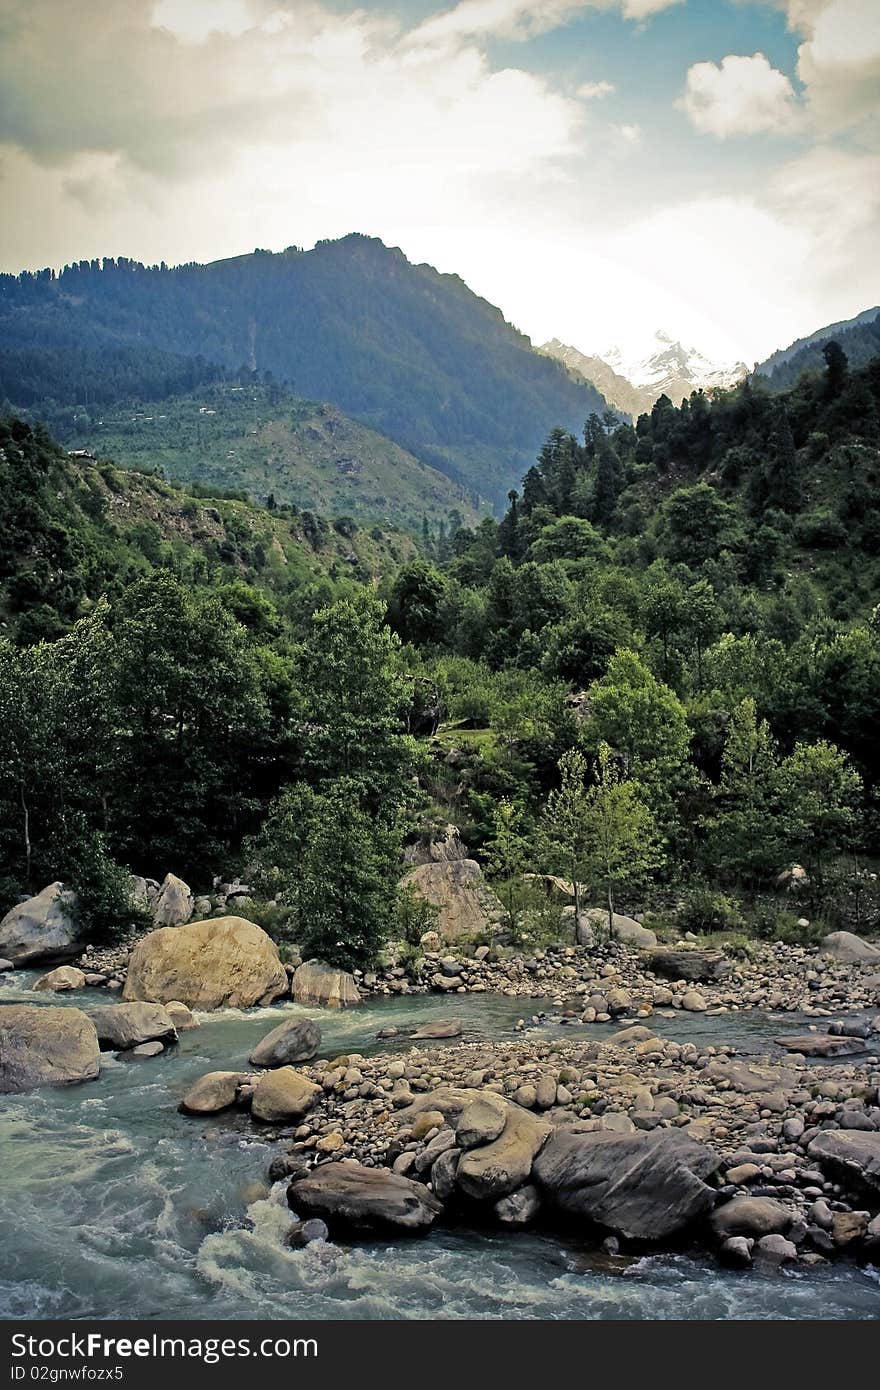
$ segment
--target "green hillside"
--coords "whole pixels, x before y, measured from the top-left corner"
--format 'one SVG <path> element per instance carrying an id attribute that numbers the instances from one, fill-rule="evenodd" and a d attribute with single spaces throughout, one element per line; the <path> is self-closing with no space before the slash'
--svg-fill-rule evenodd
<path id="1" fill-rule="evenodd" d="M 272 386 L 226 382 L 207 385 L 200 391 L 163 400 L 64 413 L 61 435 L 72 446 L 142 471 L 160 470 L 167 478 L 212 488 L 242 490 L 261 503 L 270 498 L 330 515 L 349 514 L 358 520 L 421 529 L 425 517 L 433 530 L 472 523 L 487 506 L 443 474 L 422 463 L 388 439 L 349 418 L 333 406 L 300 400 Z"/>
<path id="2" fill-rule="evenodd" d="M 264 592 L 278 606 L 281 616 L 309 610 L 319 596 L 356 586 L 370 588 L 415 553 L 415 543 L 407 533 L 388 526 L 361 526 L 350 515 L 331 520 L 293 506 L 260 507 L 235 497 L 195 495 L 184 486 L 66 453 L 40 428 L 15 419 L 0 423 L 0 491 L 5 502 L 0 517 L 0 623 L 22 643 L 56 636 L 91 609 L 98 597 L 117 595 L 138 578 L 158 570 L 169 570 L 191 588 L 213 589 L 239 581 Z"/>
<path id="3" fill-rule="evenodd" d="M 299 396 L 331 403 L 456 481 L 469 492 L 500 504 L 536 452 L 550 422 L 580 431 L 588 414 L 606 407 L 594 387 L 569 375 L 563 366 L 536 352 L 527 338 L 506 322 L 501 311 L 473 293 L 460 278 L 408 262 L 403 253 L 372 238 L 354 235 L 304 251 L 292 246 L 279 255 L 262 251 L 212 264 L 149 268 L 126 259 L 81 262 L 60 272 L 0 276 L 0 399 L 38 414 L 60 406 L 104 409 L 126 399 L 153 401 L 201 386 L 217 371 L 269 374 Z"/>

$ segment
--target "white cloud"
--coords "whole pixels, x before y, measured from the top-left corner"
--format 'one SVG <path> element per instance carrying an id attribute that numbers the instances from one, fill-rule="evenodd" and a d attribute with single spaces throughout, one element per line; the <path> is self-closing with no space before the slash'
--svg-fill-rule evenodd
<path id="1" fill-rule="evenodd" d="M 828 0 L 821 8 L 814 5 L 812 15 L 799 21 L 807 36 L 799 49 L 798 76 L 805 85 L 811 116 L 818 129 L 829 132 L 855 127 L 880 148 L 880 122 L 878 118 L 878 94 L 880 90 L 880 4 L 875 0 Z"/>
<path id="2" fill-rule="evenodd" d="M 580 85 L 574 95 L 583 100 L 597 100 L 602 99 L 614 93 L 616 89 L 614 84 L 605 80 L 586 82 Z"/>
<path id="3" fill-rule="evenodd" d="M 487 36 L 522 40 L 551 30 L 589 9 L 604 10 L 619 10 L 625 19 L 642 20 L 684 2 L 684 0 L 536 0 L 481 0 L 460 0 L 457 5 L 427 19 L 413 31 L 409 41 L 418 44 L 430 45 L 445 44 Z"/>
<path id="4" fill-rule="evenodd" d="M 634 145 L 638 145 L 641 143 L 643 134 L 641 126 L 637 124 L 623 124 L 616 128 L 619 135 L 627 144 Z"/>
<path id="5" fill-rule="evenodd" d="M 697 130 L 721 138 L 767 131 L 788 132 L 799 122 L 799 110 L 796 96 L 790 79 L 772 65 L 761 52 L 750 56 L 727 55 L 719 65 L 708 61 L 695 64 L 688 70 L 684 95 L 678 104 L 686 113 Z"/>

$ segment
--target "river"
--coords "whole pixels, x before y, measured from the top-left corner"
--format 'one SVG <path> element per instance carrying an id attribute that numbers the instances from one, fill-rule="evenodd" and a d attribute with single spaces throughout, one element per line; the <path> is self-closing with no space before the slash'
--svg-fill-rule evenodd
<path id="1" fill-rule="evenodd" d="M 880 1315 L 880 1271 L 841 1265 L 791 1273 L 731 1273 L 686 1257 L 610 1258 L 559 1235 L 442 1231 L 408 1242 L 348 1246 L 316 1244 L 294 1253 L 282 1241 L 290 1220 L 282 1184 L 270 1190 L 262 1177 L 276 1148 L 240 1113 L 198 1119 L 178 1114 L 177 1103 L 186 1086 L 208 1069 L 246 1069 L 247 1052 L 283 1015 L 278 1008 L 202 1015 L 202 1024 L 162 1058 L 132 1063 L 112 1062 L 94 1084 L 0 1098 L 0 1318 L 281 1319 L 877 1319 Z M 375 1032 L 390 1024 L 403 1028 L 433 1017 L 461 1017 L 465 1038 L 509 1036 L 515 1021 L 545 1007 L 545 1002 L 484 995 L 378 999 L 345 1014 L 284 1006 L 283 1012 L 319 1016 L 324 1036 L 322 1055 L 401 1049 L 400 1038 L 378 1043 Z M 732 1042 L 745 1051 L 766 1051 L 779 1022 L 757 1014 L 655 1018 L 651 1026 L 683 1040 Z M 88 990 L 56 1000 L 29 991 L 34 972 L 19 972 L 0 983 L 0 1002 L 75 1003 L 86 1009 L 108 1000 L 104 991 Z M 602 1027 L 567 1029 L 551 1024 L 548 1031 L 602 1037 Z"/>

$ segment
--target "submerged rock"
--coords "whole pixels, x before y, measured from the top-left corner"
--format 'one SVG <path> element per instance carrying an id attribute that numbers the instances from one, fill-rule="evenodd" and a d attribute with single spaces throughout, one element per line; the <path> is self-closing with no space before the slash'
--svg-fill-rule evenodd
<path id="1" fill-rule="evenodd" d="M 798 1053 L 804 1056 L 833 1057 L 856 1055 L 866 1050 L 863 1040 L 855 1037 L 805 1033 L 791 1036 L 778 1037 L 774 1039 L 775 1043 L 790 1052 Z"/>
<path id="2" fill-rule="evenodd" d="M 436 1040 L 450 1039 L 460 1036 L 462 1032 L 461 1022 L 457 1020 L 438 1020 L 423 1025 L 410 1035 L 413 1041 Z"/>
<path id="3" fill-rule="evenodd" d="M 124 993 L 125 1000 L 181 1001 L 191 1008 L 212 1010 L 225 1006 L 241 1008 L 270 1003 L 287 991 L 287 976 L 274 943 L 260 927 L 241 918 L 229 916 L 154 930 L 137 942 L 130 958 Z"/>
<path id="4" fill-rule="evenodd" d="M 17 967 L 67 960 L 80 954 L 85 944 L 79 927 L 74 919 L 75 895 L 60 882 L 54 882 L 33 897 L 14 907 L 0 920 L 0 955 Z"/>
<path id="5" fill-rule="evenodd" d="M 0 1008 L 0 1093 L 20 1093 L 43 1086 L 67 1085 L 96 1079 L 100 1068 L 100 1053 L 96 1031 L 88 1015 L 78 1009 L 70 1007 L 31 1005 L 11 1005 Z"/>
<path id="6" fill-rule="evenodd" d="M 325 1220 L 333 1231 L 338 1229 L 359 1234 L 417 1233 L 428 1229 L 442 1212 L 442 1204 L 425 1186 L 384 1169 L 368 1168 L 356 1163 L 329 1163 L 318 1168 L 305 1178 L 292 1180 L 288 1188 L 288 1203 L 294 1211 Z"/>

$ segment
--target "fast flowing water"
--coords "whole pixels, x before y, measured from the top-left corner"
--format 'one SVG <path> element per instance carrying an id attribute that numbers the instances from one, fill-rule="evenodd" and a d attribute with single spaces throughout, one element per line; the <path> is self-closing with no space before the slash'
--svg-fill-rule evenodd
<path id="1" fill-rule="evenodd" d="M 843 1266 L 787 1274 L 729 1273 L 681 1255 L 611 1260 L 559 1235 L 440 1231 L 418 1240 L 347 1246 L 318 1243 L 294 1253 L 283 1243 L 291 1218 L 282 1184 L 270 1190 L 262 1178 L 276 1147 L 237 1112 L 208 1119 L 179 1115 L 176 1104 L 188 1084 L 209 1069 L 246 1069 L 248 1051 L 284 1015 L 277 1008 L 204 1015 L 200 1029 L 182 1034 L 179 1045 L 157 1060 L 112 1063 L 93 1084 L 0 1098 L 0 1318 L 279 1319 L 491 1318 L 496 1319 L 875 1319 L 880 1317 L 880 1271 Z M 403 1030 L 430 1017 L 461 1017 L 465 1039 L 509 1037 L 516 1019 L 542 1007 L 541 1002 L 484 995 L 447 998 L 428 996 L 380 1000 L 344 1014 L 282 1006 L 287 1013 L 320 1015 L 324 1054 L 400 1049 L 400 1038 L 378 1043 L 376 1031 L 392 1024 Z M 654 1020 L 651 1025 L 682 1040 L 735 1042 L 743 1051 L 767 1051 L 780 1022 L 751 1014 Z M 0 985 L 0 1003 L 48 1001 L 28 988 L 34 976 L 22 971 Z M 87 1008 L 107 1001 L 101 991 L 85 991 L 61 1000 Z M 602 1036 L 596 1026 L 561 1030 L 570 1035 Z"/>

